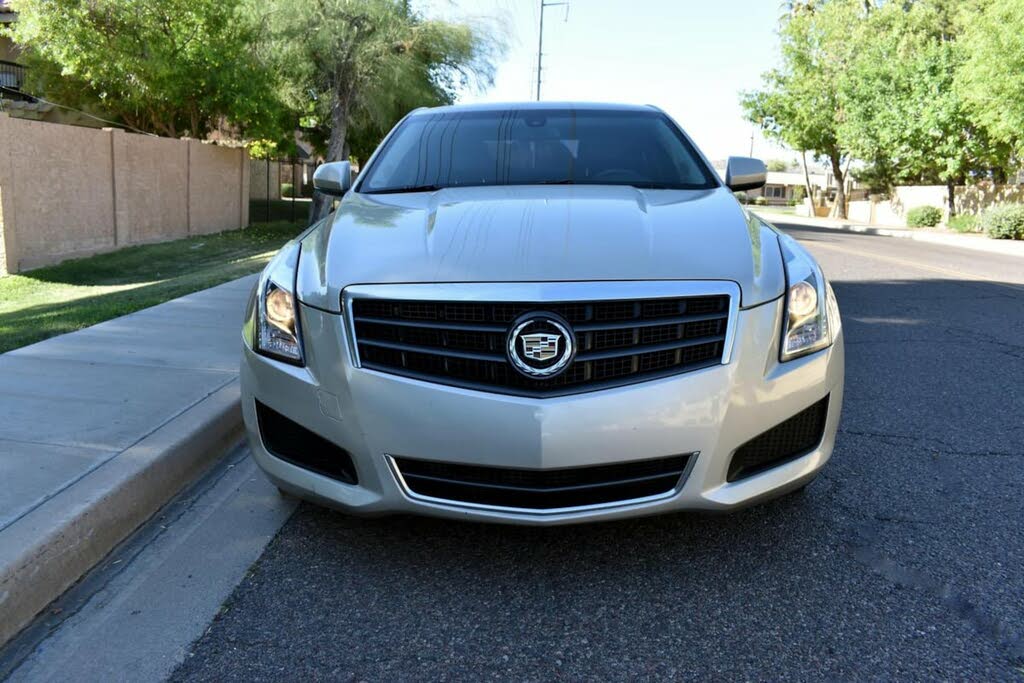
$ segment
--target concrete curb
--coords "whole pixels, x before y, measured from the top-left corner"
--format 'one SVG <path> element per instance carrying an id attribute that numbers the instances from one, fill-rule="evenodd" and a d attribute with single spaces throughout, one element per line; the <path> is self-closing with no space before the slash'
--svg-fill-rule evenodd
<path id="1" fill-rule="evenodd" d="M 878 227 L 826 219 L 784 215 L 782 216 L 765 212 L 757 214 L 771 223 L 782 223 L 791 222 L 832 229 L 845 232 L 906 239 L 1002 255 L 1024 257 L 1024 242 L 1016 242 L 1008 240 L 995 240 L 984 236 L 934 233 L 924 229 L 896 228 Z"/>
<path id="2" fill-rule="evenodd" d="M 236 378 L 5 529 L 0 559 L 0 645 L 8 641 L 59 596 L 200 473 L 241 439 L 243 433 L 239 386 Z"/>

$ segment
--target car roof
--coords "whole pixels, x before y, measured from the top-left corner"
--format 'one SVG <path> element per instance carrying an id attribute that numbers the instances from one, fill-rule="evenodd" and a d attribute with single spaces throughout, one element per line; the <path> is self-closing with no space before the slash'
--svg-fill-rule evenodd
<path id="1" fill-rule="evenodd" d="M 525 101 L 521 102 L 506 102 L 463 104 L 417 109 L 410 115 L 463 112 L 503 111 L 558 110 L 632 111 L 662 111 L 653 105 L 644 105 L 617 103 L 546 101 Z"/>

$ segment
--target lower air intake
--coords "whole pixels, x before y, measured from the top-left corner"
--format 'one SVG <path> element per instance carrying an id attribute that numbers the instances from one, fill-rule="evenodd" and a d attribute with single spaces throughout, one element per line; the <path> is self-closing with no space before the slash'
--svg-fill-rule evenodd
<path id="1" fill-rule="evenodd" d="M 823 437 L 828 411 L 829 396 L 744 444 L 734 453 L 728 470 L 727 481 L 732 482 L 754 475 L 802 456 L 815 449 L 820 443 Z"/>
<path id="2" fill-rule="evenodd" d="M 394 461 L 408 490 L 414 495 L 453 502 L 540 511 L 615 503 L 623 503 L 669 493 L 677 488 L 691 456 L 682 455 L 672 457 L 596 466 L 545 470 L 490 467 L 399 458 Z"/>
<path id="3" fill-rule="evenodd" d="M 348 452 L 273 410 L 256 400 L 255 404 L 261 439 L 266 449 L 277 458 L 324 476 L 349 484 L 356 484 L 358 480 L 352 458 Z"/>

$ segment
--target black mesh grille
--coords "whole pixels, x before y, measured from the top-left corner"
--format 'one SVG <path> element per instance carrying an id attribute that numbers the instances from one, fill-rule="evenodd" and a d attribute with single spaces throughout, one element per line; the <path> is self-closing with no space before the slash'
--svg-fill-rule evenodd
<path id="1" fill-rule="evenodd" d="M 261 439 L 266 449 L 275 456 L 290 463 L 328 477 L 350 484 L 356 484 L 358 480 L 355 468 L 350 454 L 345 450 L 278 413 L 257 400 L 255 404 Z"/>
<path id="2" fill-rule="evenodd" d="M 361 364 L 368 368 L 447 384 L 520 395 L 561 395 L 649 379 L 707 367 L 722 362 L 730 298 L 726 295 L 709 296 L 587 302 L 500 303 L 355 299 L 353 303 L 354 326 Z M 532 379 L 517 372 L 507 360 L 505 346 L 511 323 L 531 310 L 557 313 L 572 325 L 577 344 L 577 357 L 564 373 L 553 379 Z"/>
<path id="3" fill-rule="evenodd" d="M 539 510 L 623 502 L 667 493 L 676 488 L 691 456 L 682 456 L 596 466 L 546 470 L 537 470 L 489 467 L 399 458 L 394 460 L 409 490 L 418 495 L 458 502 Z"/>
<path id="4" fill-rule="evenodd" d="M 820 401 L 746 443 L 735 452 L 730 463 L 727 480 L 731 482 L 753 475 L 801 456 L 816 448 L 822 440 L 828 412 L 829 396 Z"/>

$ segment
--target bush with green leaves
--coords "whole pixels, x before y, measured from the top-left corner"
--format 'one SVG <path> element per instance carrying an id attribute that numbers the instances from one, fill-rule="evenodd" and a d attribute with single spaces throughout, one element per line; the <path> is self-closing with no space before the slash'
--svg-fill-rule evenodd
<path id="1" fill-rule="evenodd" d="M 982 213 L 979 223 L 981 228 L 990 237 L 996 239 L 1007 239 L 1024 240 L 1024 204 L 1009 204 L 992 207 Z"/>
<path id="2" fill-rule="evenodd" d="M 931 206 L 919 206 L 911 209 L 907 212 L 906 219 L 908 227 L 935 227 L 940 223 L 943 217 L 943 211 L 937 207 Z"/>
<path id="3" fill-rule="evenodd" d="M 281 196 L 291 198 L 294 194 L 294 187 L 292 183 L 282 183 L 281 185 L 280 192 Z"/>
<path id="4" fill-rule="evenodd" d="M 754 204 L 758 206 L 767 206 L 768 202 L 767 198 L 763 196 L 759 196 L 754 199 Z"/>
<path id="5" fill-rule="evenodd" d="M 794 198 L 792 198 L 787 201 L 787 206 L 793 207 L 797 205 L 798 201 Z"/>
<path id="6" fill-rule="evenodd" d="M 948 222 L 948 227 L 952 230 L 961 233 L 978 232 L 978 216 L 971 214 L 960 214 L 950 218 Z"/>
<path id="7" fill-rule="evenodd" d="M 739 203 L 745 205 L 749 203 L 749 197 L 746 192 L 740 191 L 738 191 L 733 193 Z"/>

